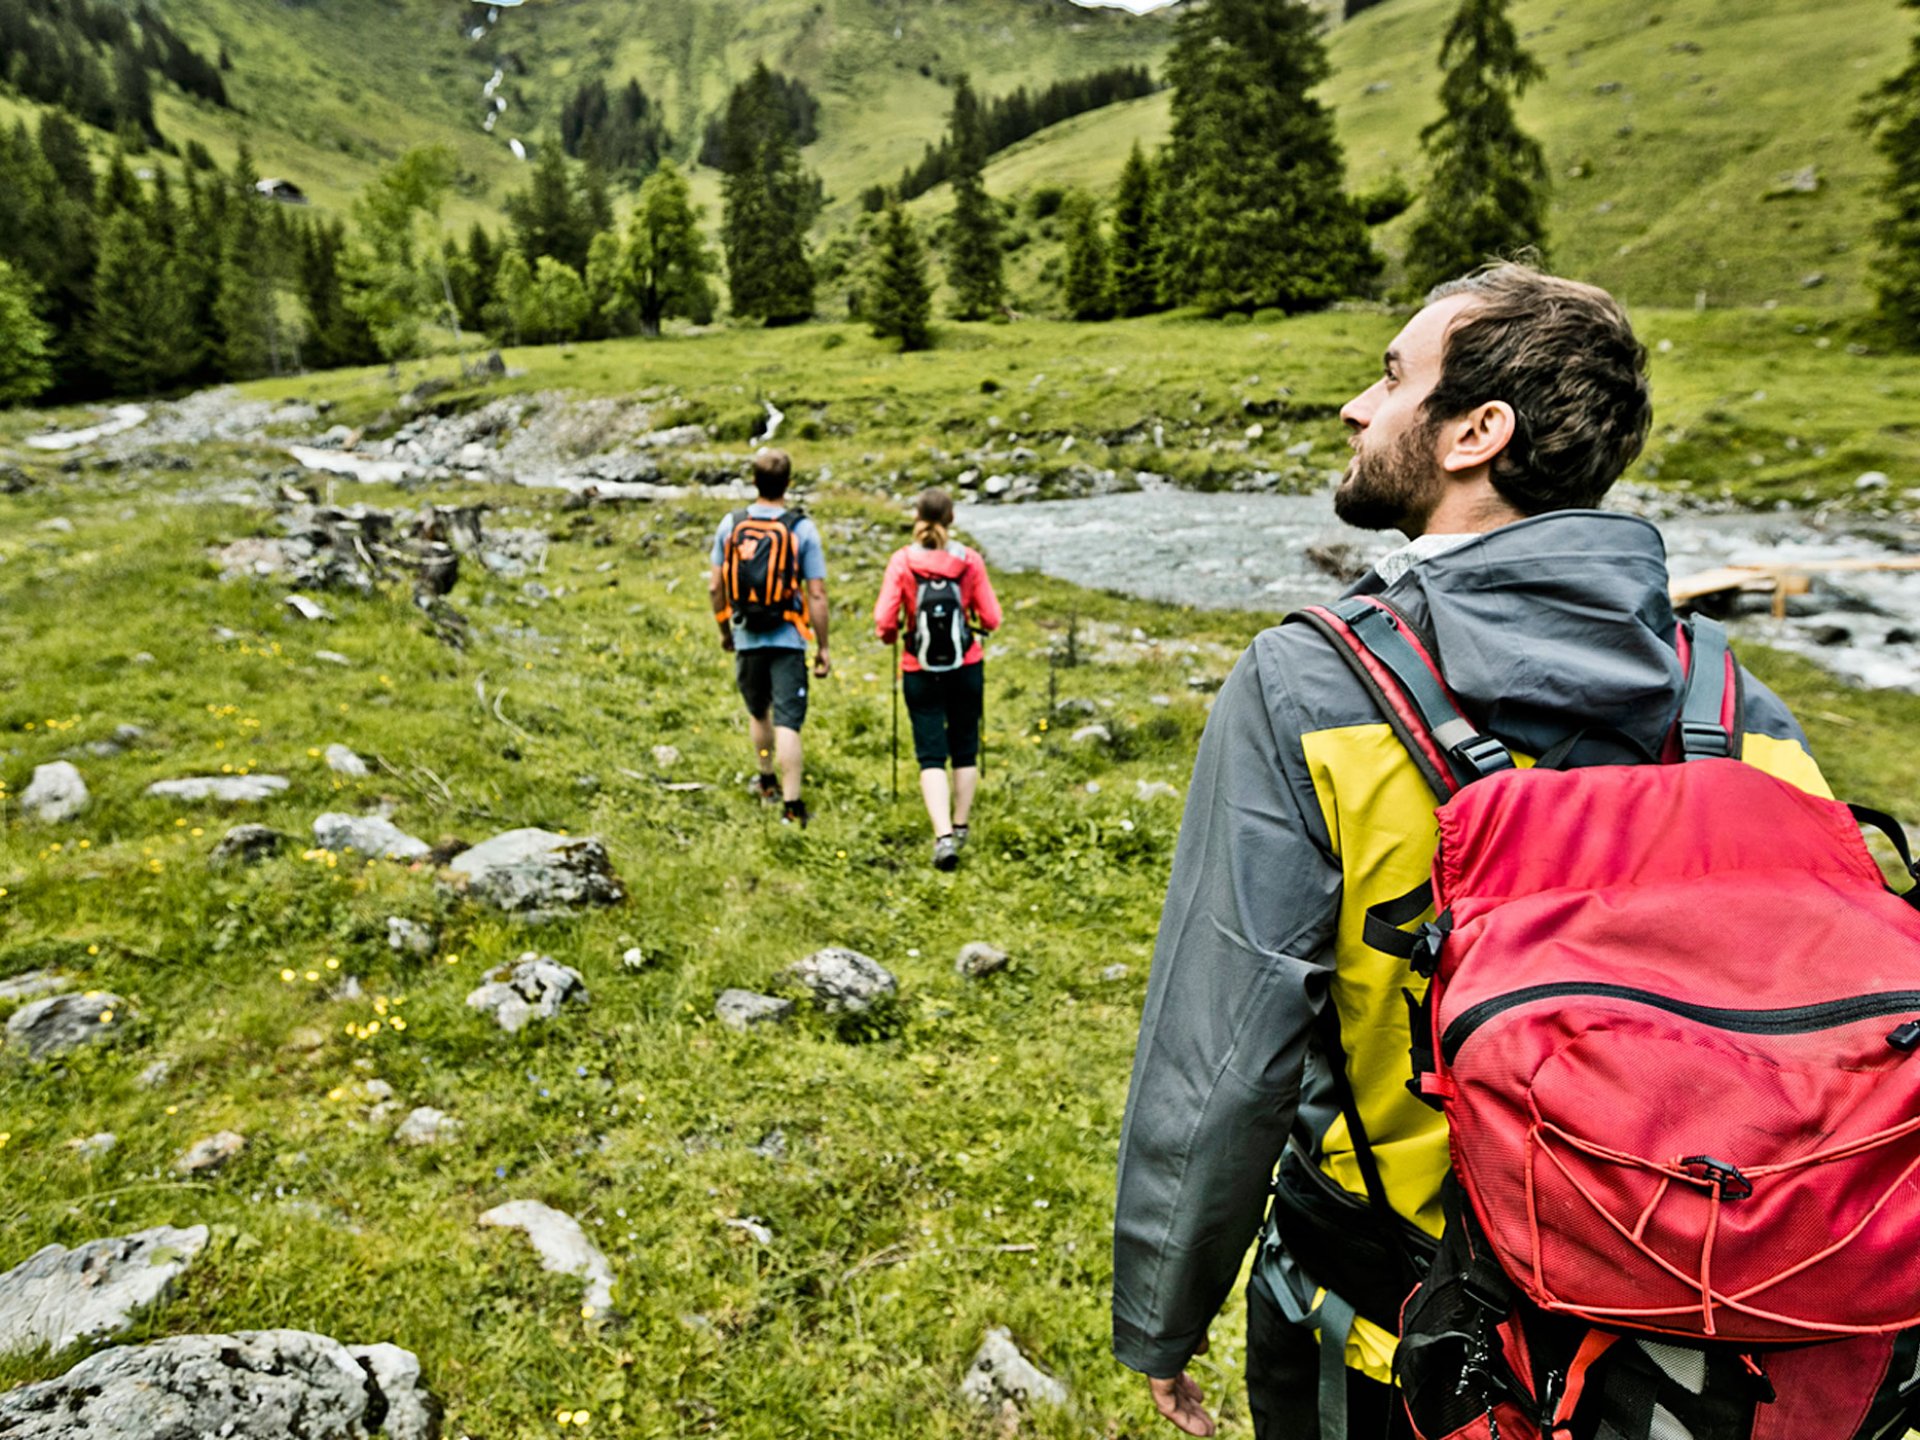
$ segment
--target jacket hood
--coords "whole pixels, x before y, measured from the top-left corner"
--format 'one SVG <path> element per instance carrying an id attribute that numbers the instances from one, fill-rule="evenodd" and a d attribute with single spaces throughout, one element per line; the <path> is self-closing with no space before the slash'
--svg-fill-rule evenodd
<path id="1" fill-rule="evenodd" d="M 930 549 L 915 543 L 902 548 L 901 552 L 909 569 L 918 575 L 933 575 L 951 578 L 958 578 L 967 567 L 969 552 L 962 546 L 957 553 L 951 549 Z"/>
<path id="2" fill-rule="evenodd" d="M 1370 574 L 1355 587 L 1355 593 L 1375 593 L 1399 610 L 1431 639 L 1445 680 L 1476 721 L 1516 748 L 1535 755 L 1585 723 L 1613 727 L 1657 755 L 1679 707 L 1685 680 L 1674 645 L 1675 621 L 1662 536 L 1654 525 L 1637 517 L 1601 511 L 1560 511 L 1507 525 L 1418 564 L 1389 587 Z"/>

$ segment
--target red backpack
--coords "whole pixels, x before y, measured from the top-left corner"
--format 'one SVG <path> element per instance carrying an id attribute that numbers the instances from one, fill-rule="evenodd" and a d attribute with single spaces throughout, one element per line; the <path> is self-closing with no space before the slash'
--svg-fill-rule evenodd
<path id="1" fill-rule="evenodd" d="M 1452 1162 L 1440 1248 L 1403 1311 L 1395 1378 L 1421 1440 L 1831 1440 L 1904 1435 L 1920 1400 L 1920 1032 L 1920 890 L 1891 894 L 1861 837 L 1858 819 L 1885 829 L 1918 880 L 1903 834 L 1890 818 L 1816 797 L 1740 761 L 1739 674 L 1718 624 L 1698 618 L 1677 637 L 1688 689 L 1662 762 L 1563 769 L 1584 730 L 1524 768 L 1464 714 L 1414 627 L 1375 597 L 1305 611 L 1365 683 L 1442 802 L 1431 885 L 1369 913 L 1366 943 L 1404 956 L 1428 984 L 1412 1006 L 1414 1090 L 1446 1113 Z M 1375 1211 L 1390 1213 L 1357 1114 L 1347 1115 Z"/>

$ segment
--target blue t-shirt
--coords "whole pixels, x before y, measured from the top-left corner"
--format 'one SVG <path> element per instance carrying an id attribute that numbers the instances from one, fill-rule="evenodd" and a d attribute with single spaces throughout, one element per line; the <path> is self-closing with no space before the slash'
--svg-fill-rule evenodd
<path id="1" fill-rule="evenodd" d="M 804 516 L 793 528 L 801 581 L 825 580 L 827 574 L 821 537 L 812 519 Z M 792 621 L 772 630 L 750 632 L 737 616 L 732 623 L 736 649 L 783 648 L 805 650 L 808 642 Z M 724 565 L 726 548 L 733 526 L 733 515 L 731 511 L 720 523 L 712 549 L 711 562 L 715 567 Z M 747 511 L 754 518 L 777 518 L 789 508 L 779 503 L 754 502 Z"/>

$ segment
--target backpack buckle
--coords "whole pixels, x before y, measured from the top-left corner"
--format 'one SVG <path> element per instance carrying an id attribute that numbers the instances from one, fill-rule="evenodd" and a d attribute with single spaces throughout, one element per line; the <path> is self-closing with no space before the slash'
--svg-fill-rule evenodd
<path id="1" fill-rule="evenodd" d="M 1752 1184 L 1734 1165 L 1707 1155 L 1684 1157 L 1679 1163 L 1682 1169 L 1699 1172 L 1690 1177 L 1718 1190 L 1721 1200 L 1731 1201 L 1750 1197 L 1753 1192 Z"/>
<path id="2" fill-rule="evenodd" d="M 1478 733 L 1449 747 L 1447 751 L 1449 758 L 1467 767 L 1476 779 L 1485 778 L 1497 773 L 1515 768 L 1511 753 L 1503 743 L 1490 734 Z"/>
<path id="3" fill-rule="evenodd" d="M 1687 759 L 1720 758 L 1731 758 L 1731 744 L 1726 731 L 1716 722 L 1682 720 L 1680 727 L 1682 751 Z"/>

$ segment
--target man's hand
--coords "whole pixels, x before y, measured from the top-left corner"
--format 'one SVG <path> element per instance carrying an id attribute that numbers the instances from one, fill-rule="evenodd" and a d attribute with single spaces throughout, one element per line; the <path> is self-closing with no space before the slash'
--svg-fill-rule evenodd
<path id="1" fill-rule="evenodd" d="M 724 652 L 733 653 L 736 649 L 735 639 L 730 625 L 723 623 L 720 627 L 720 642 Z"/>
<path id="2" fill-rule="evenodd" d="M 1215 1435 L 1216 1426 L 1213 1419 L 1203 1406 L 1204 1397 L 1200 1387 L 1184 1369 L 1178 1376 L 1166 1379 L 1149 1378 L 1151 1394 L 1158 1412 L 1175 1427 L 1186 1434 L 1203 1437 Z M 1208 1341 L 1204 1338 L 1195 1353 L 1204 1355 L 1208 1348 Z"/>
<path id="3" fill-rule="evenodd" d="M 817 678 L 826 678 L 830 675 L 832 667 L 829 652 L 826 646 L 822 645 L 817 650 L 814 665 L 814 673 Z"/>

